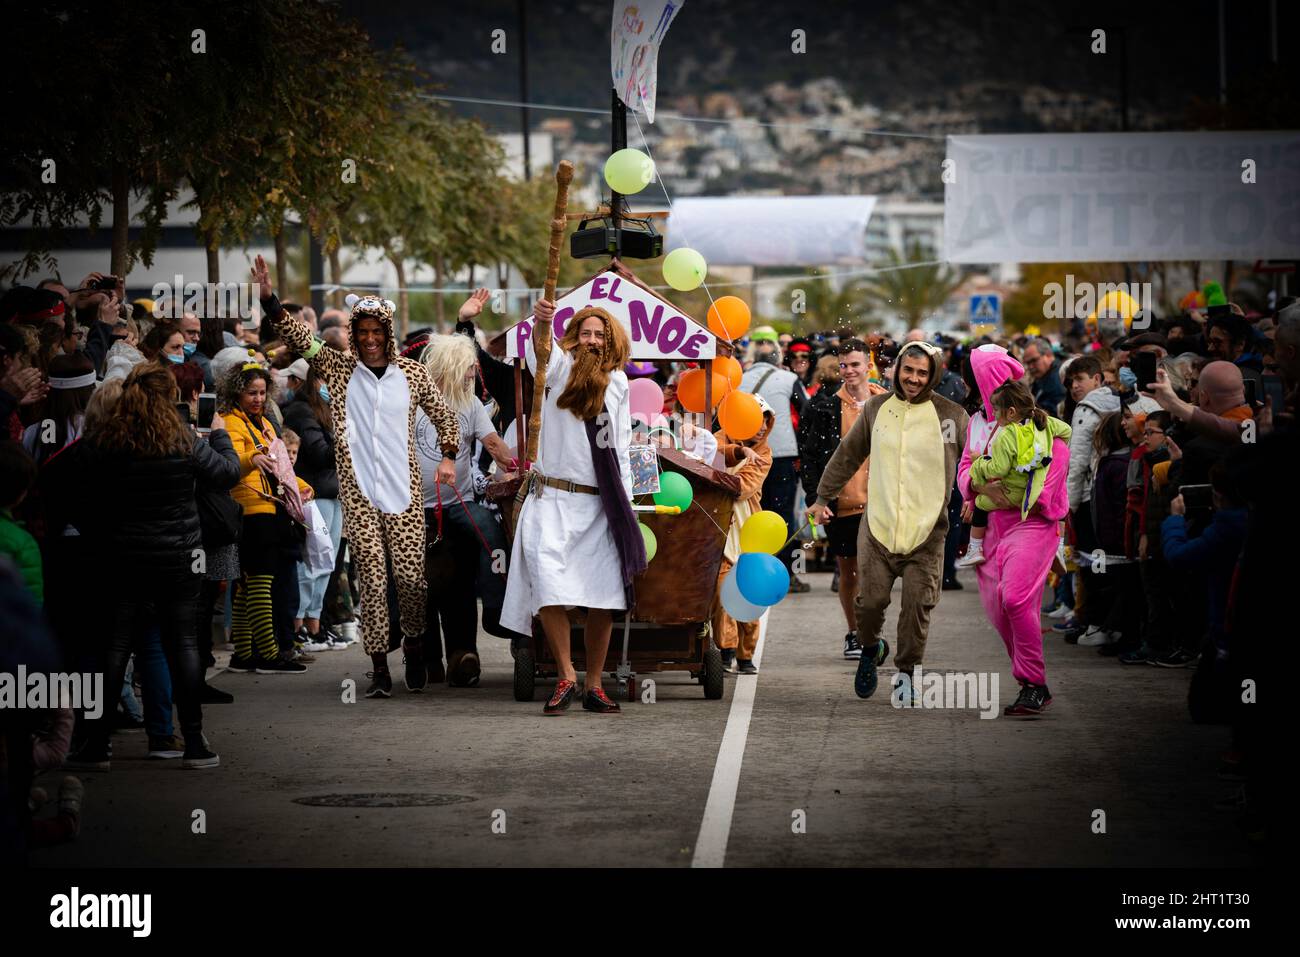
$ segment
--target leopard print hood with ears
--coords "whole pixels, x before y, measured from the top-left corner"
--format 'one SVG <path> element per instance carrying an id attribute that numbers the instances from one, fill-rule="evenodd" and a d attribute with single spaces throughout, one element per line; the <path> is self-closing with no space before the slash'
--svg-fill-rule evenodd
<path id="1" fill-rule="evenodd" d="M 362 297 L 350 296 L 344 301 L 351 307 L 351 315 L 349 323 L 349 347 L 355 355 L 360 355 L 353 347 L 355 325 L 360 318 L 373 318 L 380 321 L 384 329 L 386 337 L 386 354 L 390 363 L 395 363 L 398 357 L 393 320 L 395 307 L 392 301 L 376 296 L 366 296 Z"/>

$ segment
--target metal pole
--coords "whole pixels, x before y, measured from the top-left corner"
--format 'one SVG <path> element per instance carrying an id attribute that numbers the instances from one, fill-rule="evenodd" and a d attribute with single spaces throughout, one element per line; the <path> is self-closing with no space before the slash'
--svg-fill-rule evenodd
<path id="1" fill-rule="evenodd" d="M 521 104 L 527 104 L 529 100 L 527 74 L 526 0 L 518 0 L 517 5 L 518 33 L 518 42 L 520 58 L 520 66 L 519 83 Z M 531 167 L 529 111 L 526 105 L 521 105 L 522 144 L 524 171 L 524 177 L 526 181 L 531 179 Z"/>
<path id="2" fill-rule="evenodd" d="M 310 295 L 311 305 L 318 315 L 324 311 L 325 305 L 325 293 L 322 287 L 324 283 L 324 268 L 322 247 L 316 237 L 312 236 L 309 239 L 309 282 L 311 286 Z"/>
<path id="3" fill-rule="evenodd" d="M 611 153 L 627 147 L 626 108 L 619 97 L 617 89 L 611 87 L 612 101 L 612 124 Z M 610 212 L 615 238 L 615 257 L 621 256 L 621 224 L 623 196 L 611 189 Z"/>
<path id="4" fill-rule="evenodd" d="M 1226 16 L 1224 0 L 1219 0 L 1218 7 L 1219 55 L 1219 101 L 1221 106 L 1226 105 L 1226 85 L 1227 81 L 1226 68 Z"/>
<path id="5" fill-rule="evenodd" d="M 1276 0 L 1270 0 L 1270 26 L 1271 56 L 1272 62 L 1276 64 L 1278 61 L 1278 36 L 1277 13 L 1277 4 Z"/>

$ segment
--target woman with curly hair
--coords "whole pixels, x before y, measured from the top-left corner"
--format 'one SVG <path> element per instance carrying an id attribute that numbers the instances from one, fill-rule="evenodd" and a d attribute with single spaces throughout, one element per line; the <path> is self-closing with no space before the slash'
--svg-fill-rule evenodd
<path id="1" fill-rule="evenodd" d="M 86 497 L 83 515 L 76 516 L 76 528 L 89 539 L 94 556 L 88 567 L 123 567 L 133 572 L 116 584 L 109 611 L 111 641 L 105 656 L 106 688 L 112 692 L 121 687 L 134 636 L 143 620 L 152 618 L 160 631 L 185 740 L 182 767 L 194 769 L 219 765 L 202 732 L 200 693 L 203 677 L 195 633 L 195 610 L 202 568 L 202 547 L 196 493 L 203 488 L 228 489 L 238 480 L 239 463 L 226 432 L 216 427 L 204 441 L 177 414 L 178 389 L 170 372 L 158 363 L 146 363 L 133 370 L 123 383 L 121 396 L 111 414 L 78 445 L 78 465 L 85 474 L 94 474 L 104 487 L 123 491 L 109 508 L 97 507 Z M 87 741 L 67 765 L 86 770 L 109 770 L 112 708 L 87 723 Z"/>
<path id="2" fill-rule="evenodd" d="M 240 573 L 232 605 L 232 635 L 236 649 L 227 669 L 235 673 L 296 674 L 306 671 L 305 666 L 281 654 L 276 636 L 272 600 L 274 580 L 283 553 L 295 544 L 293 523 L 280 500 L 279 482 L 270 448 L 278 436 L 266 410 L 273 377 L 258 363 L 250 361 L 229 370 L 219 385 L 218 406 L 239 461 L 240 476 L 232 494 L 243 515 L 239 554 Z M 312 487 L 299 478 L 295 480 L 305 501 L 313 495 Z"/>

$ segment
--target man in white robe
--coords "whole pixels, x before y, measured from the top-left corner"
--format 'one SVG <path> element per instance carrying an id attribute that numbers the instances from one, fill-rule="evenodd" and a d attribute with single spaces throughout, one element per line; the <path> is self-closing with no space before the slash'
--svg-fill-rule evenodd
<path id="1" fill-rule="evenodd" d="M 501 625 L 524 634 L 531 634 L 533 614 L 540 616 L 559 674 L 556 691 L 543 710 L 546 715 L 565 712 L 577 693 L 576 671 L 570 658 L 569 606 L 587 608 L 585 632 L 586 666 L 583 709 L 600 713 L 616 713 L 621 709 L 602 690 L 601 675 L 611 638 L 612 612 L 626 610 L 629 576 L 645 566 L 644 549 L 630 509 L 632 483 L 628 453 L 631 435 L 628 379 L 622 370 L 631 349 L 628 335 L 619 322 L 600 309 L 587 308 L 570 319 L 563 337 L 554 343 L 547 366 L 538 458 L 534 465 L 531 488 L 518 518 Z M 537 325 L 551 322 L 554 306 L 542 299 L 533 312 Z M 635 543 L 626 534 L 627 520 L 609 524 L 609 508 L 631 522 Z M 529 342 L 524 353 L 530 370 L 536 373 L 537 360 L 533 342 Z M 617 466 L 608 459 L 610 446 Z"/>

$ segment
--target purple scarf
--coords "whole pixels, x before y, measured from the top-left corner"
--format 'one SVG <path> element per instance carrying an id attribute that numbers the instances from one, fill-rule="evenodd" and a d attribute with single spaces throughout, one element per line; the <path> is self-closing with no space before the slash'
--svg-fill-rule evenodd
<path id="1" fill-rule="evenodd" d="M 603 510 L 619 553 L 625 590 L 629 590 L 634 577 L 647 567 L 644 539 L 623 485 L 617 447 L 610 443 L 597 442 L 598 428 L 596 417 L 584 421 Z M 629 594 L 629 609 L 632 602 Z"/>

